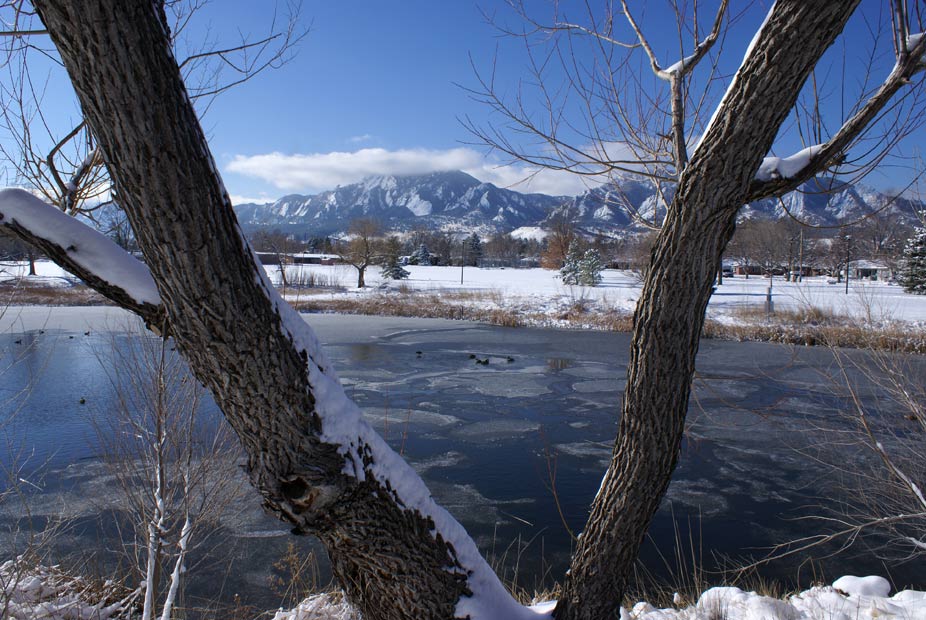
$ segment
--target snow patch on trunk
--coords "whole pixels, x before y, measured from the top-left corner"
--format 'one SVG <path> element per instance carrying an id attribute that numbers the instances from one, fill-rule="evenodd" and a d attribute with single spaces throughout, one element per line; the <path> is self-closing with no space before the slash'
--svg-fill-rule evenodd
<path id="1" fill-rule="evenodd" d="M 459 599 L 455 612 L 457 617 L 469 617 L 473 620 L 534 620 L 551 617 L 549 613 L 543 613 L 521 605 L 509 594 L 461 524 L 433 500 L 430 491 L 415 470 L 382 439 L 362 416 L 359 407 L 348 398 L 315 333 L 302 317 L 281 297 L 256 259 L 258 279 L 281 318 L 281 328 L 297 350 L 306 355 L 308 380 L 312 388 L 316 410 L 322 424 L 321 440 L 335 446 L 345 458 L 343 473 L 363 482 L 369 474 L 385 488 L 391 488 L 398 503 L 406 509 L 415 511 L 434 522 L 433 537 L 439 535 L 454 549 L 460 569 L 467 575 L 467 584 L 473 595 Z M 372 464 L 364 465 L 363 454 L 372 456 Z M 248 247 L 239 229 L 243 245 Z M 452 565 L 452 558 L 448 558 L 448 566 Z"/>
<path id="2" fill-rule="evenodd" d="M 713 124 L 720 111 L 724 106 L 726 100 L 738 80 L 741 71 L 743 66 L 748 59 L 776 7 L 776 2 L 773 2 L 769 9 L 763 22 L 757 30 L 753 38 L 747 48 L 742 62 L 734 77 L 704 128 L 697 142 L 691 150 L 692 157 L 697 150 Z"/>

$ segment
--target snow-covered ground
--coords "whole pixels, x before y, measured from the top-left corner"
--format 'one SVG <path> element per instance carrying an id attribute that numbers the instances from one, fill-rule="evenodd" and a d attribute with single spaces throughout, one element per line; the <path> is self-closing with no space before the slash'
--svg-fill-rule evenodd
<path id="1" fill-rule="evenodd" d="M 621 611 L 620 620 L 926 620 L 926 592 L 907 590 L 890 595 L 890 585 L 884 578 L 875 576 L 864 577 L 844 576 L 827 586 L 817 586 L 782 599 L 773 598 L 731 587 L 715 587 L 704 592 L 694 604 L 687 604 L 679 598 L 676 607 L 658 609 L 643 601 Z M 129 601 L 137 597 L 137 591 L 120 600 L 112 600 L 112 592 L 106 592 L 108 601 L 93 601 L 98 590 L 88 589 L 79 581 L 68 580 L 54 570 L 39 566 L 33 571 L 21 573 L 14 570 L 15 562 L 9 561 L 0 566 L 0 599 L 7 617 L 18 620 L 115 620 L 129 617 L 132 611 Z M 310 596 L 294 609 L 277 611 L 272 620 L 361 620 L 338 592 Z M 555 602 L 533 605 L 538 620 L 550 618 Z"/>
<path id="2" fill-rule="evenodd" d="M 578 303 L 595 304 L 598 308 L 632 312 L 640 290 L 640 280 L 630 271 L 604 270 L 601 286 L 595 287 L 565 286 L 557 277 L 557 271 L 541 269 L 488 269 L 468 267 L 408 266 L 410 277 L 403 281 L 383 280 L 378 267 L 369 267 L 365 277 L 367 288 L 356 290 L 357 271 L 349 266 L 299 265 L 286 267 L 288 282 L 298 283 L 314 277 L 323 284 L 340 286 L 345 289 L 315 294 L 325 289 L 310 290 L 313 298 L 356 297 L 386 291 L 406 291 L 455 294 L 457 303 L 462 302 L 461 295 L 473 293 L 470 303 L 494 305 L 543 314 Z M 773 278 L 736 276 L 725 278 L 712 297 L 708 311 L 709 318 L 725 322 L 739 321 L 734 311 L 746 307 L 763 308 L 770 287 L 775 310 L 801 310 L 814 308 L 871 322 L 903 321 L 919 325 L 926 324 L 926 297 L 906 293 L 898 285 L 875 281 L 850 281 L 847 294 L 844 283 L 834 283 L 827 277 L 806 278 L 800 283 L 785 282 L 781 277 Z M 27 282 L 49 286 L 68 286 L 76 282 L 75 278 L 50 261 L 38 261 L 36 265 L 37 275 L 28 277 Z M 26 276 L 27 270 L 25 263 L 0 263 L 0 281 Z M 278 287 L 281 283 L 280 266 L 266 265 L 265 270 Z M 308 291 L 294 286 L 285 292 L 288 298 L 306 298 Z"/>
<path id="3" fill-rule="evenodd" d="M 829 586 L 817 586 L 784 599 L 771 598 L 732 587 L 717 587 L 706 590 L 695 604 L 687 605 L 680 601 L 677 607 L 657 609 L 645 602 L 638 603 L 629 609 L 621 608 L 620 620 L 922 620 L 926 619 L 926 592 L 907 590 L 889 596 L 890 586 L 886 580 L 876 576 L 862 577 L 844 576 Z M 274 616 L 274 620 L 361 620 L 343 601 L 340 596 L 322 595 L 312 596 L 292 610 L 280 611 Z M 541 603 L 534 607 L 539 619 L 547 617 L 554 603 Z"/>
<path id="4" fill-rule="evenodd" d="M 369 268 L 365 277 L 367 288 L 361 291 L 356 290 L 356 270 L 348 266 L 287 266 L 287 276 L 290 281 L 304 280 L 310 272 L 328 282 L 336 282 L 348 289 L 343 295 L 369 294 L 385 289 L 436 292 L 475 292 L 492 302 L 542 313 L 549 308 L 581 302 L 595 302 L 598 307 L 632 312 L 638 297 L 641 284 L 639 278 L 630 271 L 605 270 L 599 287 L 566 286 L 557 277 L 558 271 L 539 269 L 488 269 L 469 267 L 461 267 L 409 266 L 410 278 L 401 281 L 383 280 L 377 267 Z M 775 310 L 799 310 L 813 307 L 833 313 L 876 322 L 889 321 L 926 322 L 926 297 L 905 293 L 901 287 L 883 282 L 850 281 L 848 294 L 844 283 L 833 283 L 826 277 L 805 278 L 801 283 L 785 282 L 780 276 L 772 279 L 757 276 L 725 278 L 712 297 L 708 311 L 711 318 L 723 321 L 734 321 L 733 311 L 745 307 L 763 307 L 770 287 Z M 280 283 L 280 267 L 267 265 L 265 269 L 276 284 Z"/>
<path id="5" fill-rule="evenodd" d="M 66 574 L 57 567 L 36 566 L 20 560 L 8 560 L 0 564 L 0 616 L 5 620 L 112 620 L 128 617 L 140 595 L 140 591 L 126 591 L 112 582 L 96 584 Z"/>

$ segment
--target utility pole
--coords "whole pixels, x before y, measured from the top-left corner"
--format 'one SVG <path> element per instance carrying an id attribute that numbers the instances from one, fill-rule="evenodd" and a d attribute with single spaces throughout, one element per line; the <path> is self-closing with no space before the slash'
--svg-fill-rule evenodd
<path id="1" fill-rule="evenodd" d="M 804 233 L 803 226 L 800 230 L 799 253 L 799 270 L 798 281 L 802 283 L 803 273 L 803 263 L 804 241 Z"/>
<path id="2" fill-rule="evenodd" d="M 845 280 L 845 294 L 848 295 L 849 293 L 849 287 L 850 271 L 849 267 L 850 259 L 850 255 L 851 235 L 845 235 L 846 247 Z"/>
<path id="3" fill-rule="evenodd" d="M 466 239 L 464 238 L 461 244 L 461 277 L 460 282 L 462 286 L 463 283 L 464 271 L 465 261 L 465 257 Z"/>

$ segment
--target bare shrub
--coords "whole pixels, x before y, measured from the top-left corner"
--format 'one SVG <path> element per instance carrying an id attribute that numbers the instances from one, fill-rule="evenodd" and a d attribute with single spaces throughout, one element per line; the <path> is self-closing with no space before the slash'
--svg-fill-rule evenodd
<path id="1" fill-rule="evenodd" d="M 289 542 L 285 551 L 278 560 L 273 563 L 273 571 L 269 579 L 269 586 L 280 597 L 282 606 L 297 607 L 298 603 L 313 594 L 318 593 L 321 584 L 320 571 L 315 553 L 311 551 L 304 555 L 302 551 L 293 542 Z"/>
<path id="2" fill-rule="evenodd" d="M 117 482 L 125 510 L 134 530 L 124 549 L 144 590 L 143 619 L 152 618 L 159 608 L 163 620 L 169 619 L 181 596 L 195 550 L 206 557 L 221 520 L 228 515 L 244 488 L 236 467 L 237 445 L 223 420 L 207 420 L 201 407 L 204 390 L 194 380 L 168 341 L 136 333 L 132 338 L 114 340 L 110 356 L 101 360 L 114 387 L 117 399 L 117 410 L 108 422 L 97 427 L 103 460 Z"/>
<path id="3" fill-rule="evenodd" d="M 316 288 L 339 289 L 344 289 L 342 281 L 338 274 L 331 271 L 318 271 L 310 268 L 310 266 L 291 266 L 288 279 L 288 288 L 293 289 Z"/>
<path id="4" fill-rule="evenodd" d="M 889 351 L 870 351 L 862 356 L 851 356 L 834 349 L 833 353 L 838 367 L 839 394 L 845 399 L 848 406 L 839 421 L 839 429 L 829 429 L 829 436 L 836 438 L 842 454 L 858 452 L 862 457 L 857 464 L 847 468 L 845 459 L 834 454 L 830 462 L 840 477 L 848 482 L 849 500 L 840 504 L 840 510 L 829 519 L 834 526 L 834 535 L 843 537 L 844 544 L 850 544 L 860 535 L 873 533 L 879 535 L 873 540 L 870 536 L 866 541 L 878 557 L 897 562 L 926 556 L 926 395 L 926 366 L 921 359 Z"/>
<path id="5" fill-rule="evenodd" d="M 811 430 L 820 437 L 807 450 L 810 457 L 828 469 L 830 497 L 823 498 L 817 512 L 806 519 L 823 525 L 820 532 L 780 544 L 764 558 L 744 568 L 748 570 L 767 562 L 816 550 L 829 556 L 844 552 L 858 544 L 868 553 L 893 564 L 926 557 L 926 379 L 926 364 L 923 359 L 895 351 L 871 349 L 861 352 L 849 352 L 832 348 L 836 372 L 826 375 L 840 404 L 833 408 L 833 417 L 816 422 Z"/>

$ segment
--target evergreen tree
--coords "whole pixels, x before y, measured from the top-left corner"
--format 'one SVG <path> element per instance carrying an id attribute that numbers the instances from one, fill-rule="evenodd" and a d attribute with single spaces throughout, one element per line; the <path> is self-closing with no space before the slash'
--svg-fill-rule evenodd
<path id="1" fill-rule="evenodd" d="M 577 244 L 574 242 L 570 245 L 565 257 L 563 265 L 560 270 L 559 276 L 563 283 L 569 285 L 576 285 L 580 283 L 580 265 L 582 258 Z"/>
<path id="2" fill-rule="evenodd" d="M 411 274 L 401 266 L 397 260 L 390 259 L 383 265 L 381 274 L 383 278 L 387 279 L 398 280 L 407 279 Z"/>
<path id="3" fill-rule="evenodd" d="M 600 284 L 602 279 L 601 272 L 603 268 L 600 254 L 597 249 L 592 248 L 587 250 L 578 264 L 578 283 L 587 286 L 596 286 Z"/>
<path id="4" fill-rule="evenodd" d="M 905 246 L 903 267 L 899 281 L 906 291 L 915 294 L 926 294 L 926 227 L 917 227 L 914 233 Z"/>
<path id="5" fill-rule="evenodd" d="M 399 256 L 402 247 L 398 238 L 394 236 L 390 236 L 386 241 L 384 245 L 384 262 L 381 274 L 383 278 L 395 280 L 401 280 L 409 277 L 410 273 L 402 267 L 399 260 Z"/>
<path id="6" fill-rule="evenodd" d="M 469 266 L 478 266 L 483 254 L 481 240 L 475 231 L 464 243 L 465 251 L 465 263 Z"/>
<path id="7" fill-rule="evenodd" d="M 431 253 L 423 242 L 419 247 L 409 258 L 409 263 L 415 265 L 422 265 L 427 266 L 431 265 Z"/>

